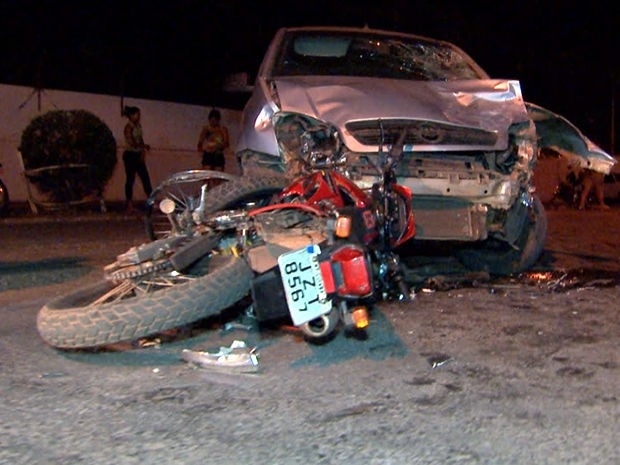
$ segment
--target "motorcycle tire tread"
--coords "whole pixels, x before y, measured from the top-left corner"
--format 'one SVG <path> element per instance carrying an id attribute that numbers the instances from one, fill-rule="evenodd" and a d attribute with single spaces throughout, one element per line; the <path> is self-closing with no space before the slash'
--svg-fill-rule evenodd
<path id="1" fill-rule="evenodd" d="M 111 288 L 110 281 L 102 281 L 48 302 L 39 312 L 37 319 L 37 328 L 42 338 L 50 345 L 62 349 L 91 348 L 124 341 L 131 341 L 200 320 L 215 315 L 243 298 L 249 292 L 252 273 L 245 260 L 232 256 L 216 256 L 217 266 L 207 274 L 178 285 L 172 286 L 139 298 L 131 298 L 111 303 L 87 307 L 82 304 L 91 297 L 101 295 Z"/>

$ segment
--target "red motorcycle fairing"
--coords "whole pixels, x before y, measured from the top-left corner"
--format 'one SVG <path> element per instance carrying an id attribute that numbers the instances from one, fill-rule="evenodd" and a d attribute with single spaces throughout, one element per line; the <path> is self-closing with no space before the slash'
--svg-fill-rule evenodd
<path id="1" fill-rule="evenodd" d="M 328 253 L 325 260 L 320 260 L 319 263 L 327 294 L 336 294 L 340 297 L 347 298 L 353 297 L 358 298 L 368 297 L 372 295 L 373 291 L 373 286 L 369 258 L 362 248 L 351 244 L 347 244 Z"/>
<path id="2" fill-rule="evenodd" d="M 314 172 L 298 178 L 282 191 L 279 196 L 281 201 L 285 201 L 299 197 L 307 204 L 314 205 L 330 204 L 334 207 L 339 208 L 349 205 L 354 205 L 360 208 L 368 207 L 370 202 L 367 194 L 359 187 L 346 177 L 334 170 L 329 172 L 329 175 L 322 171 Z"/>
<path id="3" fill-rule="evenodd" d="M 358 208 L 350 206 L 337 209 L 339 216 L 348 216 L 351 220 L 351 230 L 347 238 L 350 242 L 369 245 L 376 241 L 379 236 L 379 227 L 375 213 L 372 208 Z"/>

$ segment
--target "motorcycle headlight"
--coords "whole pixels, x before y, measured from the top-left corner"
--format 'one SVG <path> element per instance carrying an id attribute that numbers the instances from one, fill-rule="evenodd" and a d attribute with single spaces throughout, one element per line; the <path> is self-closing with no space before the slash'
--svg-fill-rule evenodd
<path id="1" fill-rule="evenodd" d="M 279 150 L 285 161 L 299 160 L 310 163 L 316 160 L 337 158 L 341 152 L 342 144 L 337 128 L 323 121 L 302 114 L 281 112 L 275 114 L 272 119 Z"/>

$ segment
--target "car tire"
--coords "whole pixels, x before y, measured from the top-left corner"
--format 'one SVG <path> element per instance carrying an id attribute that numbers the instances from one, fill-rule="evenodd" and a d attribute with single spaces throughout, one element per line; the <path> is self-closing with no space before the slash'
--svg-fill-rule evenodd
<path id="1" fill-rule="evenodd" d="M 514 247 L 505 242 L 494 239 L 488 239 L 478 246 L 457 251 L 456 256 L 463 265 L 473 271 L 485 271 L 492 275 L 503 276 L 526 271 L 534 265 L 543 251 L 547 233 L 548 220 L 544 207 L 540 199 L 535 196 L 529 209 L 528 215 L 521 233 Z"/>

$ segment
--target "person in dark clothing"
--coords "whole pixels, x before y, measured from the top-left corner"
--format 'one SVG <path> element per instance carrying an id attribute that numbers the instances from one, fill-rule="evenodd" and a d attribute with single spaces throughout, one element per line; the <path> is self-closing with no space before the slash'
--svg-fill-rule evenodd
<path id="1" fill-rule="evenodd" d="M 142 127 L 140 121 L 141 115 L 139 107 L 127 106 L 124 110 L 124 115 L 129 119 L 124 129 L 124 133 L 126 148 L 123 154 L 123 159 L 126 177 L 125 187 L 126 209 L 127 213 L 131 213 L 134 211 L 133 198 L 133 188 L 136 175 L 139 177 L 144 191 L 147 197 L 152 193 L 152 187 L 145 160 L 146 153 L 151 147 L 144 143 Z"/>

